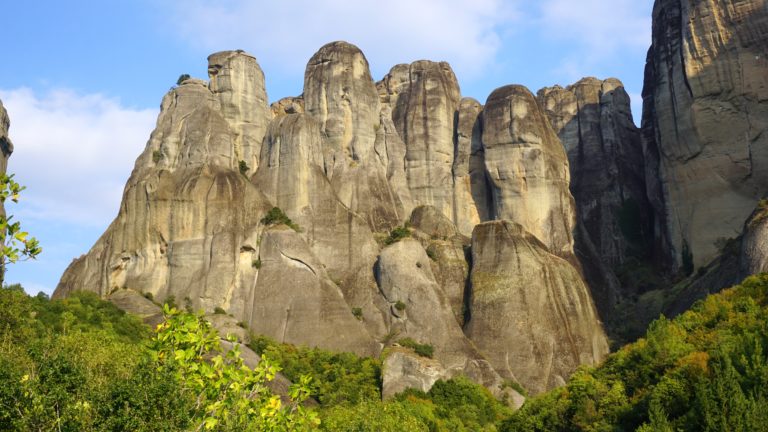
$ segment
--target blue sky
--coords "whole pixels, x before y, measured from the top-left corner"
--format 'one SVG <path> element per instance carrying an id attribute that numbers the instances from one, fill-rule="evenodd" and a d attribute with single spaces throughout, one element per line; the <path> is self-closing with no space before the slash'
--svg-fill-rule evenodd
<path id="1" fill-rule="evenodd" d="M 392 0 L 385 2 L 362 0 L 226 0 L 218 1 L 188 0 L 177 2 L 156 0 L 4 2 L 0 19 L 4 36 L 4 67 L 0 69 L 0 97 L 11 118 L 10 136 L 16 148 L 8 167 L 27 188 L 19 203 L 7 207 L 40 242 L 45 250 L 38 260 L 11 265 L 6 282 L 21 282 L 29 292 L 52 292 L 67 264 L 90 248 L 117 214 L 123 186 L 154 125 L 161 98 L 183 72 L 205 79 L 207 54 L 224 49 L 243 49 L 256 56 L 265 72 L 270 101 L 302 93 L 304 64 L 323 43 L 344 39 L 359 46 L 367 56 L 375 79 L 379 79 L 395 64 L 424 59 L 449 61 L 455 70 L 464 94 L 483 102 L 494 88 L 513 83 L 526 85 L 534 92 L 543 86 L 568 85 L 585 76 L 621 78 L 632 98 L 635 118 L 639 123 L 643 69 L 650 41 L 652 0 Z"/>

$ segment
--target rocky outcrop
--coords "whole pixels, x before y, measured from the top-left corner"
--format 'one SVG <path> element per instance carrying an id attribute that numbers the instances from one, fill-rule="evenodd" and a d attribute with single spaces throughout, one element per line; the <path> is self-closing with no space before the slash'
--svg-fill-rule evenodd
<path id="1" fill-rule="evenodd" d="M 2 151 L 2 156 L 0 159 L 0 173 L 7 173 L 7 165 L 8 159 L 13 151 L 13 145 L 8 135 L 8 131 L 10 127 L 10 120 L 7 113 L 0 100 L 0 151 Z"/>
<path id="2" fill-rule="evenodd" d="M 573 201 L 568 189 L 568 162 L 563 148 L 532 95 L 521 87 L 507 87 L 493 93 L 485 108 L 473 99 L 461 99 L 455 76 L 447 64 L 423 61 L 397 66 L 376 87 L 363 54 L 352 44 L 336 42 L 323 46 L 307 64 L 303 94 L 267 105 L 263 75 L 254 57 L 239 51 L 220 52 L 209 57 L 209 82 L 189 77 L 164 97 L 157 125 L 125 188 L 119 215 L 89 252 L 72 263 L 63 276 L 54 296 L 64 296 L 76 289 L 88 289 L 149 317 L 147 296 L 162 301 L 173 295 L 178 304 L 206 311 L 222 332 L 238 332 L 244 341 L 249 330 L 283 342 L 375 356 L 403 338 L 434 346 L 435 375 L 407 356 L 394 357 L 384 384 L 390 394 L 412 381 L 425 390 L 437 379 L 464 375 L 490 389 L 496 396 L 509 395 L 518 407 L 523 398 L 505 385 L 504 379 L 515 379 L 537 391 L 562 381 L 580 362 L 594 362 L 602 352 L 600 325 L 592 308 L 592 301 L 570 260 L 573 253 Z M 527 227 L 522 244 L 531 251 L 515 262 L 506 241 L 478 241 L 470 256 L 470 232 L 480 221 L 506 217 Z M 518 306 L 527 288 L 514 281 L 533 279 L 533 274 L 546 277 L 529 288 L 551 296 L 534 301 L 535 309 L 526 312 Z M 501 328 L 496 309 L 506 321 L 525 322 L 531 326 L 520 338 Z M 550 365 L 545 377 L 526 375 L 534 362 Z M 509 367 L 499 359 L 515 354 L 521 369 Z M 501 272 L 499 284 L 489 284 L 482 273 Z M 499 334 L 494 345 L 484 334 Z"/>
<path id="3" fill-rule="evenodd" d="M 460 103 L 457 114 L 455 137 L 455 151 L 453 167 L 454 187 L 454 213 L 452 218 L 462 235 L 470 236 L 474 226 L 483 221 L 490 220 L 491 197 L 485 169 L 485 152 L 482 141 L 482 115 L 483 106 L 477 101 L 471 98 L 463 98 Z"/>
<path id="4" fill-rule="evenodd" d="M 323 144 L 324 171 L 333 186 L 335 192 L 343 204 L 364 217 L 373 231 L 388 231 L 407 217 L 405 204 L 409 199 L 389 184 L 387 172 L 389 167 L 387 145 L 379 142 L 385 136 L 377 133 L 381 128 L 379 97 L 370 73 L 368 62 L 358 47 L 345 42 L 334 42 L 323 46 L 310 60 L 305 71 L 304 100 L 306 112 L 320 123 L 320 130 L 324 137 Z"/>
<path id="5" fill-rule="evenodd" d="M 208 73 L 210 78 L 209 87 L 215 98 L 215 106 L 230 126 L 233 144 L 232 149 L 236 161 L 243 161 L 248 168 L 255 170 L 259 161 L 261 143 L 272 116 L 268 103 L 263 72 L 255 58 L 241 50 L 216 52 L 208 57 Z"/>
<path id="6" fill-rule="evenodd" d="M 575 222 L 575 206 L 569 190 L 569 165 L 565 152 L 549 121 L 528 89 L 522 86 L 510 85 L 495 90 L 489 97 L 483 112 L 483 124 L 482 141 L 484 146 L 486 172 L 490 181 L 492 198 L 492 214 L 494 218 L 514 221 L 541 240 L 554 254 L 570 258 L 573 254 L 573 234 Z"/>
<path id="7" fill-rule="evenodd" d="M 453 220 L 454 212 L 452 164 L 454 160 L 454 122 L 460 99 L 459 85 L 450 66 L 444 62 L 433 62 L 424 60 L 415 62 L 409 65 L 396 65 L 378 85 L 378 90 L 381 97 L 392 110 L 392 119 L 405 146 L 405 158 L 404 163 L 408 187 L 415 206 L 424 205 L 431 205 Z"/>
<path id="8" fill-rule="evenodd" d="M 662 250 L 672 250 L 670 261 L 688 271 L 705 264 L 717 254 L 717 243 L 737 236 L 758 199 L 768 192 L 768 91 L 768 31 L 768 12 L 765 1 L 681 0 L 658 0 L 653 8 L 653 43 L 648 55 L 645 74 L 643 130 L 650 198 L 660 221 L 657 238 Z"/>
<path id="9" fill-rule="evenodd" d="M 597 250 L 600 258 L 603 262 L 613 267 L 623 264 L 629 255 L 645 255 L 651 227 L 649 208 L 645 192 L 645 175 L 641 136 L 632 119 L 629 97 L 620 81 L 613 79 L 602 81 L 592 78 L 586 78 L 567 88 L 556 87 L 543 89 L 538 92 L 538 100 L 548 116 L 568 155 L 571 177 L 570 189 L 576 202 L 579 222 L 588 233 L 588 238 Z"/>
<path id="10" fill-rule="evenodd" d="M 350 306 L 346 303 L 342 292 L 330 279 L 321 264 L 296 232 L 284 225 L 267 230 L 262 236 L 259 255 L 260 265 L 258 278 L 252 294 L 252 311 L 247 322 L 255 333 L 273 336 L 280 342 L 286 342 L 298 345 L 317 346 L 343 352 L 355 352 L 362 355 L 375 355 L 379 348 L 361 322 L 353 316 Z"/>
<path id="11" fill-rule="evenodd" d="M 745 224 L 744 230 L 740 244 L 739 260 L 740 264 L 739 280 L 751 275 L 768 271 L 768 201 L 762 199 Z"/>
<path id="12" fill-rule="evenodd" d="M 436 360 L 420 356 L 407 349 L 395 347 L 387 354 L 382 366 L 382 397 L 386 400 L 410 388 L 426 392 L 440 379 L 446 378 L 446 374 L 441 364 Z"/>
<path id="13" fill-rule="evenodd" d="M 475 228 L 472 240 L 471 292 L 469 306 L 471 317 L 464 331 L 504 379 L 514 379 L 534 394 L 562 385 L 579 365 L 598 363 L 608 352 L 607 339 L 598 319 L 589 291 L 574 267 L 564 260 L 550 253 L 544 244 L 518 224 L 506 221 L 482 223 Z"/>

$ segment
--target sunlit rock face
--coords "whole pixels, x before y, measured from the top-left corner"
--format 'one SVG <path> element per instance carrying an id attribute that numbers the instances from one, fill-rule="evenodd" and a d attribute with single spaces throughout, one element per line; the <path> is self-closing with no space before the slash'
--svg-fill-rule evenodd
<path id="1" fill-rule="evenodd" d="M 642 124 L 650 198 L 659 220 L 657 237 L 670 253 L 669 259 L 674 266 L 692 260 L 696 267 L 706 264 L 718 253 L 718 244 L 739 234 L 743 224 L 752 211 L 756 202 L 768 192 L 768 82 L 768 31 L 768 9 L 764 0 L 725 1 L 721 0 L 658 0 L 653 8 L 653 42 L 648 54 L 645 76 L 643 120 Z"/>
<path id="2" fill-rule="evenodd" d="M 496 90 L 490 95 L 483 111 L 483 126 L 482 139 L 484 150 L 486 172 L 489 180 L 492 199 L 492 213 L 495 219 L 504 219 L 516 222 L 538 238 L 554 253 L 566 257 L 573 255 L 573 232 L 575 224 L 575 205 L 569 189 L 570 174 L 566 153 L 546 116 L 529 90 L 522 86 L 510 85 Z"/>
<path id="3" fill-rule="evenodd" d="M 544 244 L 521 225 L 506 221 L 495 221 L 481 224 L 475 227 L 472 240 L 472 257 L 471 290 L 469 306 L 472 315 L 464 331 L 504 379 L 514 379 L 534 394 L 562 385 L 580 364 L 596 364 L 608 354 L 607 338 L 599 321 L 589 290 L 574 267 L 566 261 L 550 252 Z"/>
<path id="4" fill-rule="evenodd" d="M 579 364 L 597 362 L 605 352 L 605 339 L 590 296 L 574 261 L 573 237 L 575 210 L 569 188 L 569 167 L 565 149 L 533 95 L 521 86 L 508 86 L 495 91 L 484 106 L 472 98 L 462 98 L 456 78 L 448 63 L 425 61 L 395 66 L 378 84 L 373 81 L 366 58 L 356 46 L 335 41 L 320 48 L 307 63 L 303 94 L 268 104 L 263 75 L 255 57 L 240 51 L 225 51 L 209 56 L 209 81 L 188 78 L 164 97 L 156 126 L 127 183 L 118 216 L 89 252 L 69 265 L 54 295 L 60 297 L 82 288 L 119 300 L 122 293 L 145 294 L 159 302 L 172 297 L 178 305 L 211 312 L 220 307 L 253 331 L 284 342 L 375 356 L 405 336 L 434 347 L 434 362 L 420 361 L 401 349 L 386 380 L 387 394 L 413 384 L 426 390 L 437 377 L 466 376 L 520 406 L 523 398 L 503 384 L 505 379 L 516 379 L 535 393 L 562 383 Z M 516 227 L 518 234 L 482 234 L 485 220 L 492 227 Z M 530 289 L 535 291 L 530 311 L 519 305 Z M 546 374 L 536 375 L 531 368 L 534 363 L 551 365 Z M 500 359 L 513 354 L 520 366 L 511 368 Z M 487 334 L 501 337 L 492 345 Z M 527 289 L 517 280 L 531 280 Z"/>

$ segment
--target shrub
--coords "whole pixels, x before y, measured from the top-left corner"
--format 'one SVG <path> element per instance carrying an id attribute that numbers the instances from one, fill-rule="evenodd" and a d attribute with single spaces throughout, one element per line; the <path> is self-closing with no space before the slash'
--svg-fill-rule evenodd
<path id="1" fill-rule="evenodd" d="M 177 308 L 176 300 L 174 295 L 170 295 L 166 297 L 166 298 L 163 302 L 164 305 L 168 305 L 170 309 L 171 308 Z"/>
<path id="2" fill-rule="evenodd" d="M 250 169 L 250 168 L 244 160 L 240 160 L 238 166 L 240 173 L 245 176 Z"/>
<path id="3" fill-rule="evenodd" d="M 403 302 L 399 300 L 395 303 L 395 308 L 399 311 L 403 312 L 406 308 L 406 304 Z"/>
<path id="4" fill-rule="evenodd" d="M 411 338 L 402 338 L 398 342 L 401 346 L 412 349 L 417 355 L 428 358 L 432 358 L 434 353 L 434 349 L 432 345 L 420 343 Z"/>
<path id="5" fill-rule="evenodd" d="M 388 246 L 397 242 L 405 238 L 410 237 L 411 234 L 410 231 L 406 225 L 402 225 L 404 226 L 397 227 L 391 231 L 388 237 L 384 240 L 384 244 Z"/>
<path id="6" fill-rule="evenodd" d="M 260 270 L 262 263 L 260 259 L 257 259 L 252 261 L 252 267 Z"/>
<path id="7" fill-rule="evenodd" d="M 177 80 L 176 84 L 179 85 L 180 85 L 185 81 L 191 78 L 192 77 L 188 74 L 181 74 Z"/>
<path id="8" fill-rule="evenodd" d="M 152 154 L 152 159 L 154 163 L 156 163 L 160 162 L 163 158 L 164 157 L 163 153 L 159 150 L 155 150 Z"/>
<path id="9" fill-rule="evenodd" d="M 353 309 L 352 307 L 352 313 L 358 320 L 362 320 L 363 314 L 362 308 L 358 307 L 354 307 Z"/>
<path id="10" fill-rule="evenodd" d="M 429 258 L 433 261 L 438 261 L 438 257 L 436 252 L 434 248 L 433 247 L 429 247 L 426 249 L 426 253 Z"/>
<path id="11" fill-rule="evenodd" d="M 273 207 L 267 214 L 264 218 L 261 219 L 261 223 L 268 226 L 274 225 L 283 224 L 293 229 L 294 231 L 299 232 L 301 231 L 300 227 L 291 220 L 281 209 L 277 207 Z"/>

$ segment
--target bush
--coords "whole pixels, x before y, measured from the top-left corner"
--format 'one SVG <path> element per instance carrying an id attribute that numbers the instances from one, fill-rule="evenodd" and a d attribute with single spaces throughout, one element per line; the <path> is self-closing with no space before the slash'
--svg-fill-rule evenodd
<path id="1" fill-rule="evenodd" d="M 406 304 L 403 302 L 399 300 L 395 303 L 395 308 L 399 311 L 403 312 L 406 308 Z"/>
<path id="2" fill-rule="evenodd" d="M 158 150 L 154 150 L 152 154 L 152 159 L 154 163 L 156 163 L 160 162 L 163 158 L 164 156 L 162 152 Z"/>
<path id="3" fill-rule="evenodd" d="M 434 353 L 434 349 L 432 345 L 420 343 L 411 338 L 403 338 L 398 341 L 398 344 L 404 347 L 412 349 L 417 355 L 428 358 L 432 358 Z"/>
<path id="4" fill-rule="evenodd" d="M 352 307 L 352 313 L 358 320 L 362 320 L 363 316 L 363 313 L 362 308 L 358 307 L 354 307 L 353 309 Z"/>
<path id="5" fill-rule="evenodd" d="M 406 225 L 402 225 L 404 226 L 397 227 L 391 231 L 389 235 L 384 241 L 384 245 L 390 245 L 395 243 L 403 239 L 411 236 L 411 233 L 409 229 Z"/>
<path id="6" fill-rule="evenodd" d="M 378 359 L 363 357 L 350 353 L 337 353 L 315 348 L 299 347 L 287 344 L 282 344 L 263 336 L 253 336 L 248 346 L 261 355 L 266 355 L 282 367 L 284 375 L 292 381 L 305 374 L 312 377 L 311 395 L 324 407 L 340 405 L 358 404 L 364 401 L 373 401 L 380 403 L 381 364 Z"/>
<path id="7" fill-rule="evenodd" d="M 438 257 L 436 252 L 434 248 L 430 246 L 426 249 L 426 253 L 429 258 L 433 261 L 438 261 Z"/>
<path id="8" fill-rule="evenodd" d="M 191 78 L 192 77 L 188 74 L 181 74 L 177 80 L 176 85 L 180 85 L 185 81 Z"/>
<path id="9" fill-rule="evenodd" d="M 262 265 L 262 263 L 260 259 L 257 259 L 252 261 L 252 267 L 258 269 L 260 269 Z"/>
<path id="10" fill-rule="evenodd" d="M 241 174 L 245 176 L 250 169 L 250 168 L 244 160 L 240 160 L 238 165 L 239 171 Z"/>
<path id="11" fill-rule="evenodd" d="M 261 219 L 261 223 L 268 226 L 275 225 L 283 224 L 293 229 L 294 231 L 299 232 L 301 231 L 300 227 L 291 220 L 281 209 L 277 207 L 273 207 L 267 214 L 264 218 Z"/>

